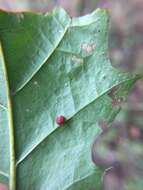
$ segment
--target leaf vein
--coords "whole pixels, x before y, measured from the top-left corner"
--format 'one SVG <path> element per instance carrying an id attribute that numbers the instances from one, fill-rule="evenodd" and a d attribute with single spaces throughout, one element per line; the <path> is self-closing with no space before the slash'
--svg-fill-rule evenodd
<path id="1" fill-rule="evenodd" d="M 42 67 L 52 55 L 55 51 L 58 46 L 62 40 L 64 36 L 68 29 L 68 24 L 65 28 L 65 29 L 62 34 L 61 33 L 60 40 L 59 39 L 58 43 L 56 43 L 54 48 L 53 49 L 49 54 L 48 57 L 45 58 L 42 63 L 36 70 L 36 71 L 32 73 L 32 75 L 24 82 L 26 83 L 23 83 L 19 88 L 18 87 L 14 93 L 13 91 L 13 96 L 20 92 L 25 86 L 29 84 L 29 83 L 35 75 L 39 72 Z"/>
<path id="2" fill-rule="evenodd" d="M 136 76 L 135 77 L 130 79 L 126 79 L 122 81 L 117 84 L 116 84 L 111 87 L 107 89 L 103 92 L 101 94 L 88 104 L 81 108 L 74 114 L 68 119 L 70 119 L 80 112 L 80 111 L 84 109 L 89 105 L 93 103 L 95 101 L 96 101 L 104 95 L 109 91 L 115 87 L 129 81 L 131 81 L 136 80 L 140 77 Z M 55 132 L 58 128 L 56 128 L 52 130 L 51 133 L 50 133 L 45 137 L 29 150 L 26 154 L 22 156 L 17 160 L 16 165 L 17 166 L 25 160 L 32 152 L 40 146 L 40 144 L 44 142 L 48 137 L 50 135 Z"/>

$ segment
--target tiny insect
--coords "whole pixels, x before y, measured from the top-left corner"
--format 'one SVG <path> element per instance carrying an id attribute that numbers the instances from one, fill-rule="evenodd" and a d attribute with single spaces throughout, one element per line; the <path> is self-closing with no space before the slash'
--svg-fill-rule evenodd
<path id="1" fill-rule="evenodd" d="M 60 115 L 61 116 L 57 116 L 56 121 L 57 124 L 60 125 L 60 126 L 65 124 L 66 118 L 64 116 Z"/>

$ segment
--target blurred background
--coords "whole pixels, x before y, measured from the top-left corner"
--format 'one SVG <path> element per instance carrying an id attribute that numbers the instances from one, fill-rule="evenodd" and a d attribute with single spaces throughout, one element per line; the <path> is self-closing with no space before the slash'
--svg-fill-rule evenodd
<path id="1" fill-rule="evenodd" d="M 112 63 L 114 66 L 123 71 L 127 71 L 133 73 L 143 73 L 143 0 L 0 0 L 0 8 L 3 9 L 13 11 L 40 11 L 45 12 L 50 10 L 56 6 L 61 6 L 65 8 L 68 13 L 72 16 L 77 16 L 84 15 L 91 12 L 98 7 L 104 8 L 108 9 L 111 17 L 110 21 L 109 44 L 109 52 Z M 142 144 L 143 142 L 143 81 L 139 80 L 129 96 L 127 103 L 122 103 L 123 110 L 118 116 L 114 125 L 124 126 L 130 135 L 132 141 L 136 140 Z M 118 184 L 119 190 L 123 190 L 126 189 L 122 187 L 119 188 L 119 182 L 122 183 L 121 176 L 117 175 L 117 171 L 111 171 L 108 176 L 105 175 L 105 181 L 104 190 L 116 190 L 116 188 L 108 185 L 111 181 L 111 177 L 117 183 L 111 185 L 115 186 Z M 143 160 L 143 156 L 140 155 L 139 160 Z M 130 150 L 130 141 L 128 141 L 128 147 Z M 135 189 L 131 187 L 129 188 L 125 187 L 130 190 Z M 139 177 L 143 177 L 143 173 L 141 173 Z M 120 135 L 118 132 L 115 137 Z M 143 189 L 143 183 L 140 187 Z M 140 189 L 136 187 L 137 190 Z M 143 163 L 142 168 L 143 170 Z"/>

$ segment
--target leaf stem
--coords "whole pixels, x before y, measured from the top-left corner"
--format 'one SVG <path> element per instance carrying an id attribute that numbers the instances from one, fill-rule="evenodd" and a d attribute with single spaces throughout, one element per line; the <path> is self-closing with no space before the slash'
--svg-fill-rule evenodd
<path id="1" fill-rule="evenodd" d="M 9 85 L 7 71 L 5 63 L 4 55 L 2 50 L 2 46 L 0 42 L 0 55 L 2 58 L 2 64 L 4 76 L 5 77 L 6 87 L 7 104 L 8 116 L 9 135 L 9 139 L 10 143 L 9 141 L 10 151 L 10 169 L 9 186 L 9 190 L 16 190 L 16 168 L 15 151 L 14 134 L 13 118 L 12 109 L 11 98 L 10 96 Z"/>

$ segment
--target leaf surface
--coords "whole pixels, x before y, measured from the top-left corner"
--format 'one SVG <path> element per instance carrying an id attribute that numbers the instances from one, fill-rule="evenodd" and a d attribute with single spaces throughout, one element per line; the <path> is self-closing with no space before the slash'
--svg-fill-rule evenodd
<path id="1" fill-rule="evenodd" d="M 89 15 L 83 17 L 71 19 L 63 9 L 56 9 L 51 13 L 44 14 L 26 13 L 12 13 L 0 12 L 0 40 L 2 45 L 0 71 L 0 148 L 0 181 L 10 184 L 10 190 L 14 190 L 14 182 L 17 190 L 56 190 L 101 189 L 101 176 L 103 172 L 91 162 L 91 146 L 94 139 L 101 133 L 101 129 L 99 125 L 100 121 L 112 122 L 120 108 L 112 104 L 112 98 L 107 94 L 112 88 L 119 87 L 114 98 L 125 98 L 129 90 L 137 79 L 137 77 L 122 73 L 111 66 L 108 56 L 108 16 L 106 11 L 98 9 Z M 65 125 L 60 127 L 56 124 L 55 120 L 58 115 L 64 115 L 67 120 Z M 12 151 L 15 152 L 16 159 L 12 163 Z M 15 147 L 11 146 L 13 134 L 14 129 L 14 137 Z M 9 132 L 9 122 L 14 124 Z M 16 166 L 16 171 L 12 171 L 12 166 Z M 6 82 L 5 72 L 9 80 Z M 9 112 L 13 120 L 10 122 Z M 11 97 L 7 94 L 7 91 L 11 93 Z M 4 71 L 1 65 L 5 67 Z"/>

